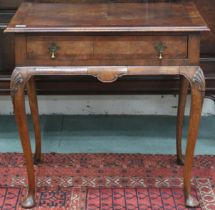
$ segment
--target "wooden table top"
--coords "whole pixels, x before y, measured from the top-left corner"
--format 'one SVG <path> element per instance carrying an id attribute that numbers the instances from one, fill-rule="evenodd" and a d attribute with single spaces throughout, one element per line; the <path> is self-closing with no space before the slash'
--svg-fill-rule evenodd
<path id="1" fill-rule="evenodd" d="M 99 32 L 103 31 L 108 32 L 123 32 L 127 31 L 142 32 L 150 32 L 157 31 L 155 32 L 172 31 L 204 31 L 209 30 L 206 24 L 193 3 L 115 3 L 94 3 L 68 4 L 28 3 L 23 3 L 20 7 L 5 31 L 8 32 Z"/>

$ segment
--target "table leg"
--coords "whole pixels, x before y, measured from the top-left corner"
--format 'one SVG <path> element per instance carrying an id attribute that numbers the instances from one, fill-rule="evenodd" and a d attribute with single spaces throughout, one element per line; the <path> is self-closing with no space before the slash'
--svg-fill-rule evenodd
<path id="1" fill-rule="evenodd" d="M 183 126 L 184 116 L 186 101 L 189 84 L 189 82 L 185 77 L 181 75 L 180 78 L 180 91 L 179 95 L 178 110 L 177 117 L 176 134 L 176 139 L 177 157 L 177 163 L 180 165 L 184 165 L 183 157 L 182 152 L 182 136 Z"/>
<path id="2" fill-rule="evenodd" d="M 30 139 L 28 130 L 26 114 L 25 107 L 25 98 L 24 90 L 27 79 L 26 75 L 21 73 L 21 71 L 18 71 L 14 70 L 14 71 L 11 78 L 11 94 L 14 107 L 14 111 L 17 123 L 19 134 L 20 137 L 25 159 L 27 171 L 28 181 L 28 192 L 27 196 L 23 202 L 22 203 L 22 207 L 25 208 L 29 208 L 34 206 L 35 204 L 35 180 L 34 169 L 33 164 L 31 147 L 30 143 Z"/>
<path id="3" fill-rule="evenodd" d="M 191 108 L 189 122 L 188 134 L 186 150 L 185 162 L 184 171 L 184 185 L 185 203 L 187 207 L 195 207 L 199 205 L 199 203 L 196 199 L 192 197 L 191 192 L 191 176 L 194 151 L 197 138 L 198 134 L 199 127 L 201 115 L 202 106 L 205 88 L 205 81 L 203 72 L 200 67 L 196 68 L 192 75 L 191 71 L 192 73 L 192 67 L 186 71 L 184 71 L 184 76 L 189 80 L 191 87 L 191 96 L 192 94 Z"/>
<path id="4" fill-rule="evenodd" d="M 31 111 L 31 114 L 33 122 L 34 127 L 35 139 L 35 148 L 34 163 L 37 164 L 41 161 L 41 133 L 39 119 L 38 105 L 37 98 L 36 90 L 35 86 L 35 82 L 34 77 L 31 77 L 27 83 L 26 85 L 29 99 L 29 103 Z"/>

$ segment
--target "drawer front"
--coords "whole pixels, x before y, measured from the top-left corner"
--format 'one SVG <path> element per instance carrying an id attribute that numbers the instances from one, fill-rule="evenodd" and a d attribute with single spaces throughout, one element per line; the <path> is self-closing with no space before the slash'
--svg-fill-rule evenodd
<path id="1" fill-rule="evenodd" d="M 115 59 L 113 58 L 120 59 L 154 59 L 158 58 L 158 52 L 155 47 L 161 43 L 166 47 L 163 53 L 163 58 L 168 59 L 178 59 L 187 57 L 187 37 L 158 36 L 137 36 L 133 37 L 97 37 L 94 46 L 94 55 L 98 58 L 103 59 Z"/>
<path id="2" fill-rule="evenodd" d="M 27 58 L 31 60 L 44 60 L 42 61 L 59 60 L 78 59 L 88 59 L 92 56 L 93 52 L 93 40 L 87 37 L 72 37 L 66 36 L 62 37 L 48 36 L 43 37 L 39 36 L 36 36 L 32 37 L 28 37 L 27 40 Z M 50 47 L 52 46 L 56 46 L 57 48 L 55 54 L 55 59 L 52 59 L 51 56 Z"/>
<path id="3" fill-rule="evenodd" d="M 138 65 L 145 61 L 150 60 L 159 61 L 160 54 L 157 46 L 160 45 L 164 46 L 162 53 L 163 60 L 168 60 L 187 59 L 187 36 L 43 36 L 29 36 L 27 39 L 26 53 L 27 59 L 27 63 L 33 65 Z"/>

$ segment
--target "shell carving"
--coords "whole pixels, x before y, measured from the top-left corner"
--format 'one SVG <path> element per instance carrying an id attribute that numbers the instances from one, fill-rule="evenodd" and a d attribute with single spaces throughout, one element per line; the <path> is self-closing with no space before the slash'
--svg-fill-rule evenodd
<path id="1" fill-rule="evenodd" d="M 24 82 L 24 78 L 22 74 L 18 71 L 15 70 L 12 75 L 11 82 L 11 91 L 12 95 L 14 95 L 18 89 L 18 86 L 22 85 Z"/>
<path id="2" fill-rule="evenodd" d="M 197 86 L 199 90 L 205 90 L 205 83 L 203 71 L 202 72 L 201 68 L 198 68 L 194 75 L 193 74 L 192 82 Z"/>
<path id="3" fill-rule="evenodd" d="M 23 83 L 24 81 L 24 79 L 21 73 L 17 73 L 15 76 L 14 80 L 16 85 L 19 85 Z"/>

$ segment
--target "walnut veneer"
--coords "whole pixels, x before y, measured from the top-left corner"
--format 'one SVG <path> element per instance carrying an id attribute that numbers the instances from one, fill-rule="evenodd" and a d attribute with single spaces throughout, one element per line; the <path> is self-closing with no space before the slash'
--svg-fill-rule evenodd
<path id="1" fill-rule="evenodd" d="M 191 183 L 190 183 L 194 150 L 197 137 L 205 86 L 205 81 L 203 71 L 199 66 L 200 32 L 209 30 L 193 3 L 155 3 L 147 4 L 141 3 L 86 4 L 38 4 L 24 3 L 19 8 L 16 14 L 5 31 L 15 34 L 15 54 L 16 66 L 11 78 L 11 92 L 17 123 L 25 157 L 28 176 L 29 188 L 27 198 L 22 202 L 23 207 L 28 208 L 35 205 L 35 179 L 30 141 L 29 137 L 24 104 L 24 93 L 27 88 L 34 126 L 36 144 L 35 159 L 35 164 L 41 160 L 41 141 L 35 83 L 34 76 L 81 76 L 85 75 L 94 77 L 103 83 L 117 83 L 119 77 L 128 76 L 180 76 L 181 82 L 177 123 L 177 160 L 179 164 L 183 164 L 181 144 L 184 111 L 188 86 L 191 88 L 192 99 L 184 169 L 184 185 L 185 205 L 189 207 L 198 207 L 198 202 L 191 194 Z"/>

